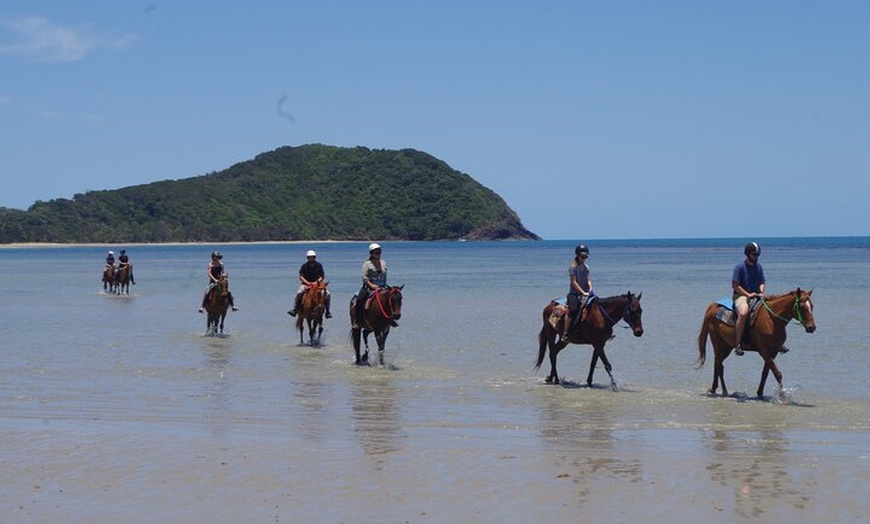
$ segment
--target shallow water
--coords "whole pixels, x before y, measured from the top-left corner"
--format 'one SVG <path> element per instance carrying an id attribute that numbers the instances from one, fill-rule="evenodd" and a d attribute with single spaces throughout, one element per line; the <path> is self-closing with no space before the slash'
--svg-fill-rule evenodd
<path id="1" fill-rule="evenodd" d="M 534 371 L 541 308 L 564 290 L 570 243 L 545 242 L 385 245 L 392 284 L 405 283 L 405 315 L 387 342 L 387 368 L 355 368 L 348 336 L 347 301 L 357 289 L 363 244 L 316 244 L 331 283 L 334 318 L 327 321 L 323 348 L 301 347 L 286 312 L 307 244 L 221 246 L 240 310 L 227 316 L 228 337 L 204 337 L 205 319 L 196 313 L 210 246 L 131 246 L 137 281 L 129 298 L 107 295 L 98 288 L 103 247 L 0 249 L 0 341 L 0 433 L 4 438 L 0 500 L 14 522 L 285 522 L 317 519 L 324 522 L 524 522 L 548 518 L 601 522 L 862 521 L 868 517 L 870 394 L 864 372 L 869 361 L 859 321 L 870 285 L 870 250 L 861 245 L 825 246 L 799 257 L 788 241 L 765 249 L 763 259 L 771 293 L 813 286 L 818 331 L 809 336 L 797 324 L 788 327 L 791 352 L 777 359 L 784 374 L 785 402 L 780 402 L 771 377 L 763 401 L 752 399 L 762 368 L 757 354 L 728 358 L 725 373 L 733 398 L 708 398 L 712 363 L 695 370 L 697 330 L 706 304 L 726 294 L 735 250 L 714 243 L 594 246 L 590 261 L 595 288 L 601 296 L 643 291 L 645 335 L 637 339 L 621 326 L 607 348 L 619 390 L 612 392 L 604 369 L 597 369 L 593 388 L 584 387 L 591 349 L 573 345 L 558 357 L 564 386 L 544 385 L 547 367 Z"/>

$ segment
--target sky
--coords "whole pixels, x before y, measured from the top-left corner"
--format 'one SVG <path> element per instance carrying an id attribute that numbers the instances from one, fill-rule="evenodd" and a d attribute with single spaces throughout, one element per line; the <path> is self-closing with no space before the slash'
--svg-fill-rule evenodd
<path id="1" fill-rule="evenodd" d="M 315 143 L 377 149 L 416 149 L 433 155 L 499 194 L 529 229 L 545 239 L 738 238 L 870 235 L 870 142 L 870 3 L 862 0 L 600 1 L 349 0 L 165 1 L 104 0 L 5 0 L 0 6 L 0 207 L 25 209 L 37 201 L 211 173 L 280 147 Z"/>

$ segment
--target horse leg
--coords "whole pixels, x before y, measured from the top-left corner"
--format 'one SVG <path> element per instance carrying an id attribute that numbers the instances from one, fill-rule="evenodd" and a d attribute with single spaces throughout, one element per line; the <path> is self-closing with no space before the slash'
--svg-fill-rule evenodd
<path id="1" fill-rule="evenodd" d="M 557 370 L 557 357 L 560 350 L 558 347 L 553 344 L 553 341 L 548 341 L 550 365 L 551 367 L 549 376 L 546 378 L 546 382 L 558 385 L 560 381 Z"/>
<path id="2" fill-rule="evenodd" d="M 759 399 L 763 398 L 763 392 L 768 374 L 769 371 L 772 371 L 779 387 L 781 393 L 783 388 L 782 379 L 782 374 L 776 365 L 773 358 L 769 357 L 765 357 L 765 363 L 762 371 L 761 380 L 757 392 L 757 396 Z"/>
<path id="3" fill-rule="evenodd" d="M 593 353 L 597 353 L 601 361 L 604 365 L 604 367 L 609 376 L 611 384 L 611 389 L 617 392 L 618 388 L 612 373 L 612 367 L 607 358 L 606 354 L 604 350 L 604 345 L 599 348 L 595 348 Z M 591 385 L 592 375 L 592 369 L 590 369 L 590 373 L 588 379 L 587 384 Z"/>
<path id="4" fill-rule="evenodd" d="M 595 368 L 600 357 L 599 351 L 597 347 L 594 347 L 591 359 L 589 371 L 587 377 L 587 386 L 591 386 L 593 382 L 593 377 Z"/>
<path id="5" fill-rule="evenodd" d="M 363 365 L 363 361 L 361 357 L 361 353 L 360 349 L 361 343 L 361 328 L 352 328 L 351 332 L 351 336 L 354 349 L 355 357 L 355 365 Z"/>

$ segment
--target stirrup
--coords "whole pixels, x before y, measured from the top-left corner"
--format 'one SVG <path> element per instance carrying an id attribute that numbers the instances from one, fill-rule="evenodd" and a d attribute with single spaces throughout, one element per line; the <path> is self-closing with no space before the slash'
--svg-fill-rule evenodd
<path id="1" fill-rule="evenodd" d="M 741 345 L 738 345 L 735 349 L 735 354 L 738 356 L 743 356 L 745 352 Z"/>

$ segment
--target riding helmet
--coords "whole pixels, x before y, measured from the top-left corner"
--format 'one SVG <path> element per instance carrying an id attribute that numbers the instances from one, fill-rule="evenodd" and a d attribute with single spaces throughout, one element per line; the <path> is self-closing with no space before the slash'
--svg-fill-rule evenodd
<path id="1" fill-rule="evenodd" d="M 759 253 L 760 255 L 760 247 L 758 243 L 754 242 L 749 242 L 745 245 L 744 250 L 744 254 L 747 255 L 750 253 Z"/>
<path id="2" fill-rule="evenodd" d="M 307 257 L 316 257 L 317 255 L 315 251 L 313 250 L 309 250 L 306 254 Z"/>
<path id="3" fill-rule="evenodd" d="M 381 249 L 381 246 L 379 244 L 375 243 L 371 243 L 369 246 L 369 253 L 370 253 L 378 249 Z"/>
<path id="4" fill-rule="evenodd" d="M 211 257 L 214 258 L 220 259 L 222 258 L 222 254 L 218 251 L 214 251 L 213 253 L 212 251 Z"/>
<path id="5" fill-rule="evenodd" d="M 584 254 L 588 255 L 589 253 L 589 247 L 583 244 L 580 244 L 575 247 L 575 255 L 580 256 L 578 255 Z"/>
<path id="6" fill-rule="evenodd" d="M 114 255 L 113 251 L 108 251 L 108 253 L 106 254 L 110 255 Z"/>

